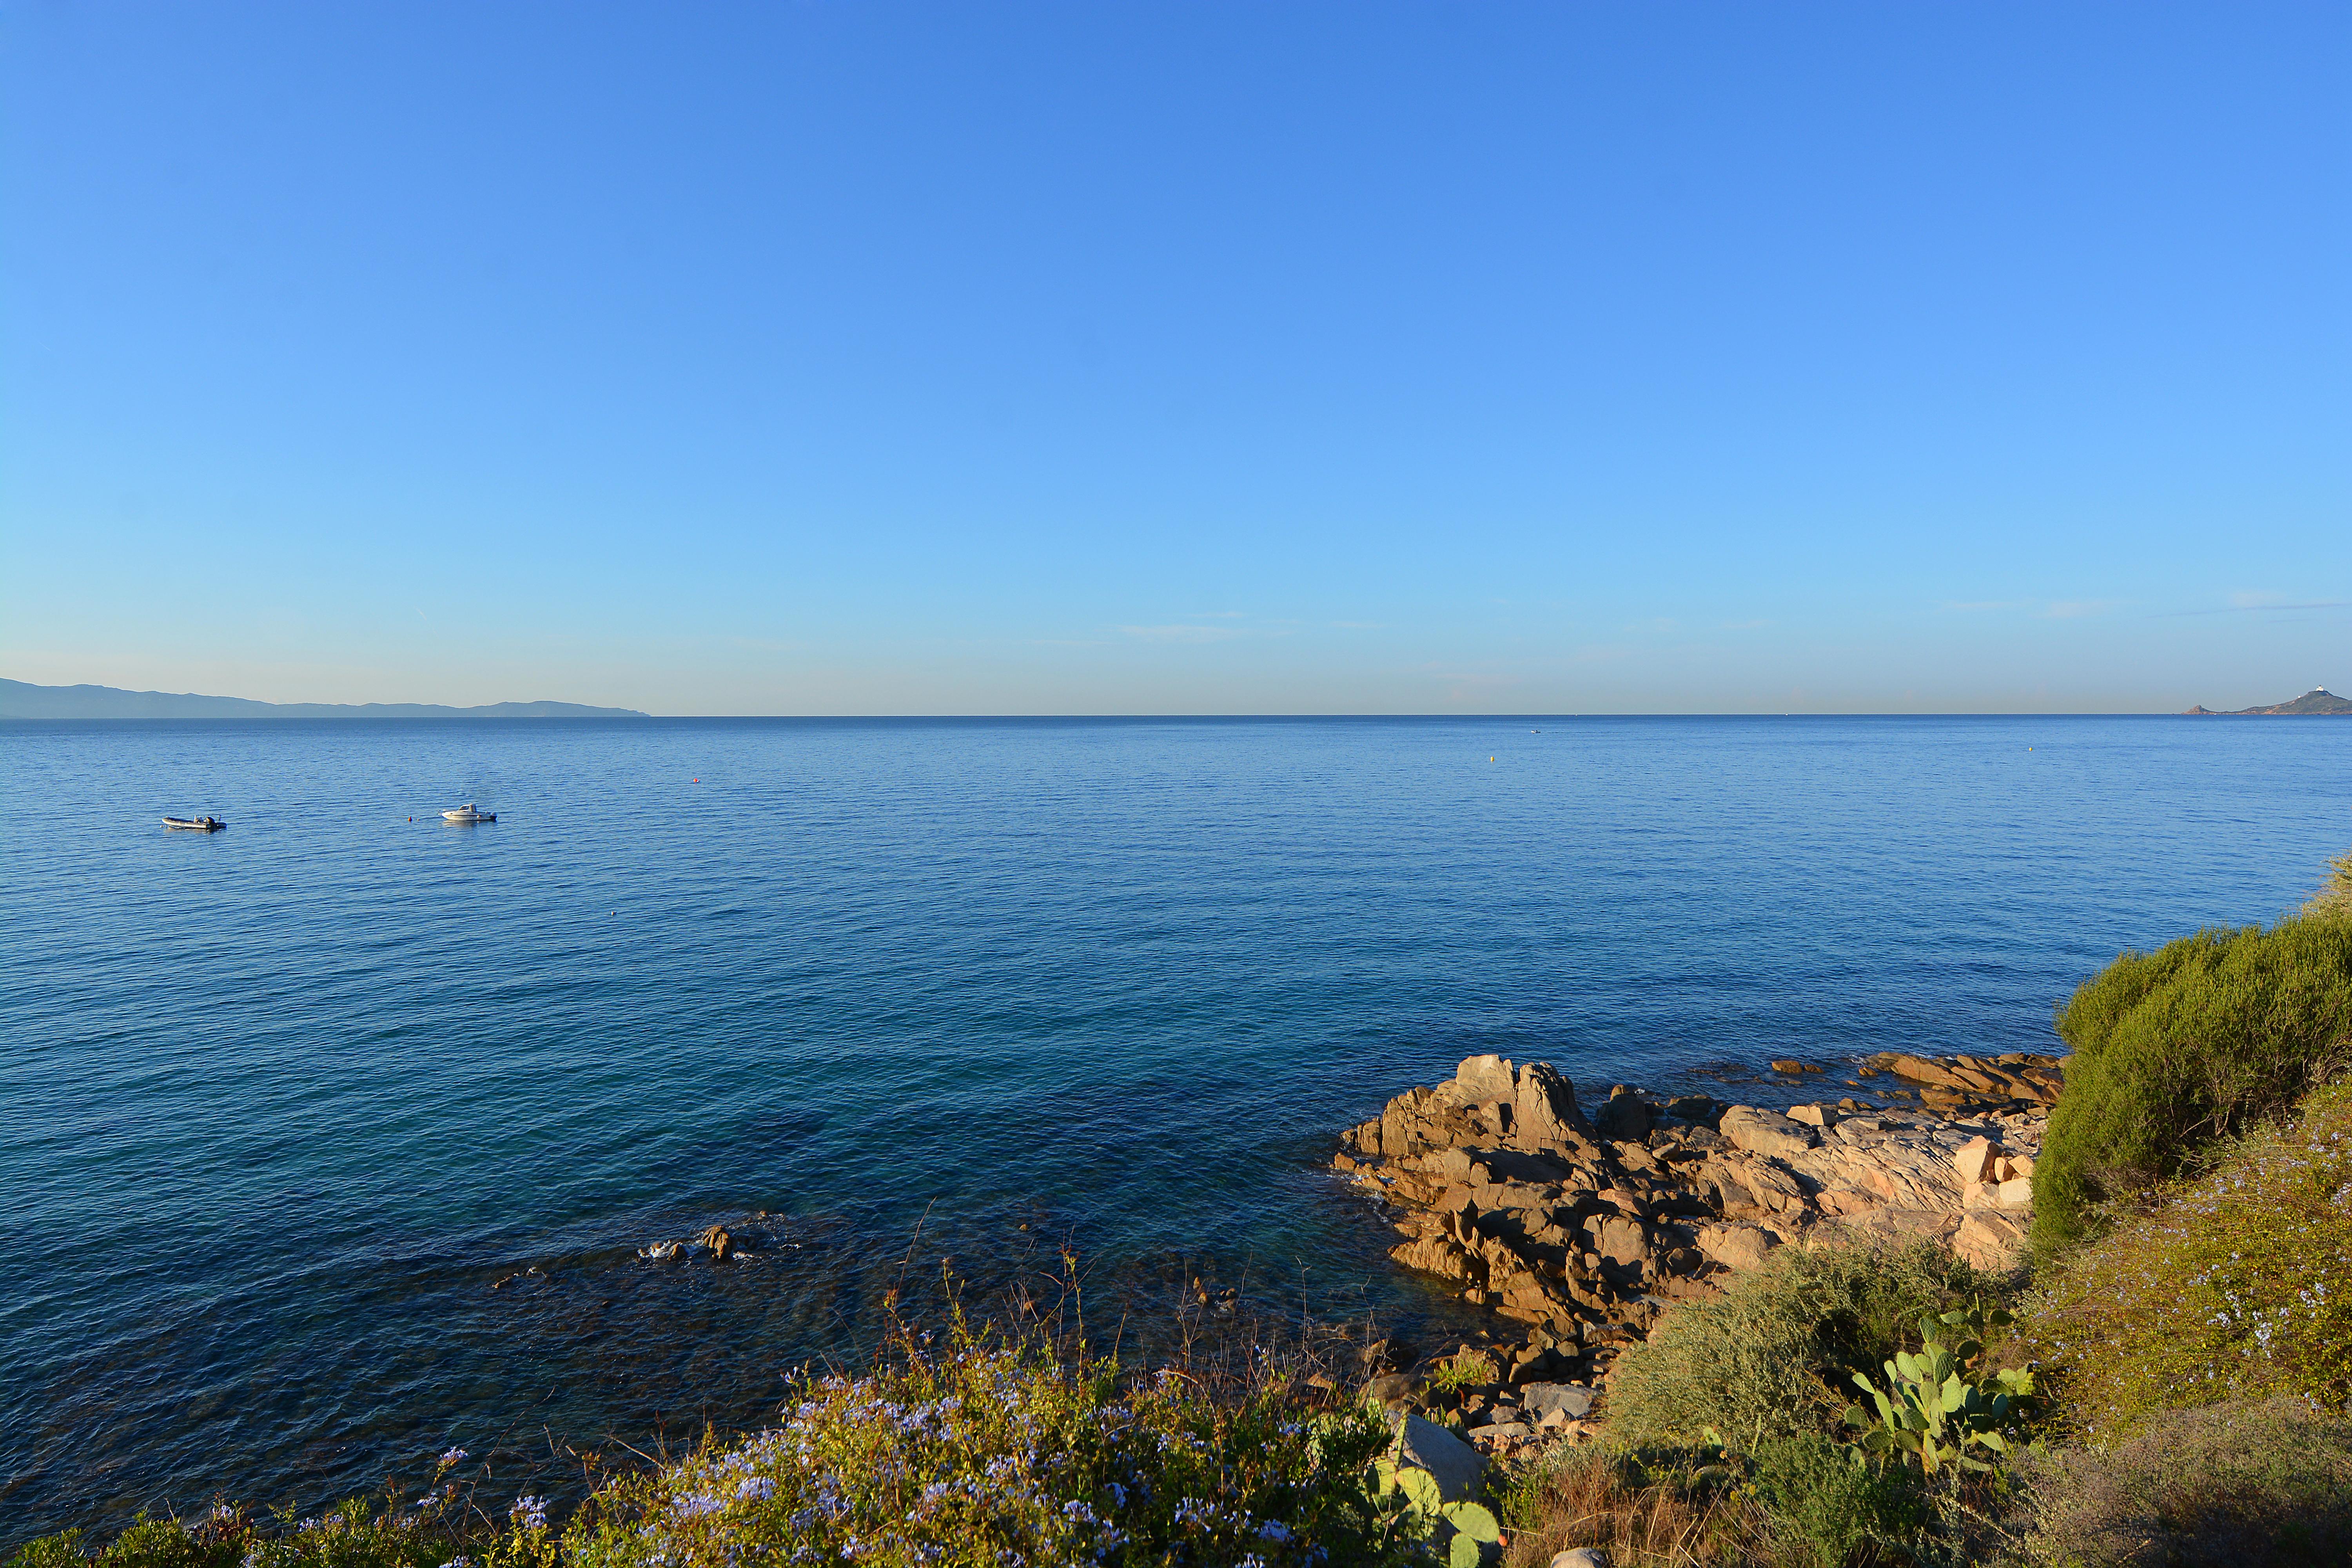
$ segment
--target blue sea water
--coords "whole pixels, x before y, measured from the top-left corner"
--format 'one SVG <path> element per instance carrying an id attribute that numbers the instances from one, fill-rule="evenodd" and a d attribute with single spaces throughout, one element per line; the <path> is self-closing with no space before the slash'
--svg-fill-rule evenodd
<path id="1" fill-rule="evenodd" d="M 761 1422 L 794 1363 L 868 1342 L 884 1290 L 950 1258 L 982 1300 L 1069 1243 L 1114 1302 L 1200 1275 L 1277 1309 L 1444 1324 L 1448 1305 L 1387 1265 L 1385 1226 L 1323 1169 L 1334 1131 L 1477 1050 L 1554 1060 L 1591 1094 L 1621 1080 L 1668 1089 L 1775 1057 L 2049 1047 L 2052 1007 L 2118 950 L 2291 910 L 2352 839 L 2352 724 L 2316 721 L 1800 719 L 26 723 L 0 726 L 6 878 L 0 892 L 0 1541 L 229 1495 L 310 1510 L 464 1444 L 519 1486 L 575 1469 L 563 1447 Z M 759 1237 L 748 1266 L 650 1263 L 636 1249 L 719 1222 Z M 163 812 L 214 812 L 233 825 L 214 837 L 163 832 Z M 466 800 L 499 813 L 494 826 L 448 826 L 436 812 Z"/>

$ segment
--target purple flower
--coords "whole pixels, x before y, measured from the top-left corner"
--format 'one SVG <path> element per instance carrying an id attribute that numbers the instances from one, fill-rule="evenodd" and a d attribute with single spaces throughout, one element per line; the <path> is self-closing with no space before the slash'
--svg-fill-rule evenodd
<path id="1" fill-rule="evenodd" d="M 544 1498 L 525 1495 L 519 1496 L 510 1510 L 509 1519 L 525 1530 L 537 1531 L 545 1529 L 547 1525 L 546 1512 L 547 1503 Z"/>
<path id="2" fill-rule="evenodd" d="M 453 1466 L 462 1462 L 468 1457 L 467 1449 L 457 1447 L 452 1447 L 442 1453 L 439 1457 L 438 1463 L 444 1467 Z"/>

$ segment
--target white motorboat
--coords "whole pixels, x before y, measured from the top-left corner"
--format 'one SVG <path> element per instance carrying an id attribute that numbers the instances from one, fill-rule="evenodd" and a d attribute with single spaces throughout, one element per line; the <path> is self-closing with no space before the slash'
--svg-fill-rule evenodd
<path id="1" fill-rule="evenodd" d="M 189 818 L 166 816 L 162 818 L 163 824 L 167 829 L 191 830 L 209 833 L 224 829 L 227 824 L 209 816 Z"/>
<path id="2" fill-rule="evenodd" d="M 474 804 L 469 803 L 457 808 L 445 811 L 442 815 L 445 820 L 454 823 L 488 823 L 496 821 L 496 814 L 480 812 Z"/>

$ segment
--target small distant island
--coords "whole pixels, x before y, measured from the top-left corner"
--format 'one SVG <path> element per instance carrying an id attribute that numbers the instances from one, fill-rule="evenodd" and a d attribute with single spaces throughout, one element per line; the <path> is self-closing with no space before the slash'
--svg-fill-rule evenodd
<path id="1" fill-rule="evenodd" d="M 0 720 L 76 719 L 605 719 L 650 717 L 637 710 L 553 701 L 509 701 L 472 707 L 414 703 L 325 704 L 305 703 L 280 704 L 248 699 L 130 690 L 96 685 L 45 686 L 0 678 Z"/>
<path id="2" fill-rule="evenodd" d="M 2186 710 L 2184 716 L 2352 716 L 2352 700 L 2336 695 L 2320 687 L 2287 702 L 2232 710 L 2213 710 L 2198 704 Z"/>

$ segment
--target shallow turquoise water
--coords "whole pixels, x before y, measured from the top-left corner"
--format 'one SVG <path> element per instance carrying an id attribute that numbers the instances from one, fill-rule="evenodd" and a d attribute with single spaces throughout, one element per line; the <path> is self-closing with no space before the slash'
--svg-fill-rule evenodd
<path id="1" fill-rule="evenodd" d="M 1162 1280 L 1204 1271 L 1266 1305 L 1413 1320 L 1445 1309 L 1384 1266 L 1384 1227 L 1320 1170 L 1334 1131 L 1479 1049 L 1556 1060 L 1588 1089 L 1795 1054 L 2042 1047 L 2053 1005 L 2120 948 L 2289 909 L 2352 839 L 2352 723 L 2139 719 L 57 723 L 0 725 L 7 805 L 0 988 L 0 1188 L 10 1220 L 0 1275 L 0 1539 L 231 1493 L 308 1509 L 461 1442 L 519 1480 L 571 1468 L 550 1446 L 761 1421 L 793 1361 L 862 1342 L 882 1289 L 951 1256 L 983 1300 L 1014 1275 L 1022 1249 L 1074 1243 L 1104 1292 L 1145 1316 Z M 770 1210 L 752 1267 L 656 1266 L 637 1247 Z M 233 825 L 215 837 L 163 833 L 162 812 L 212 811 Z M 500 820 L 457 829 L 433 814 L 469 799 Z"/>

